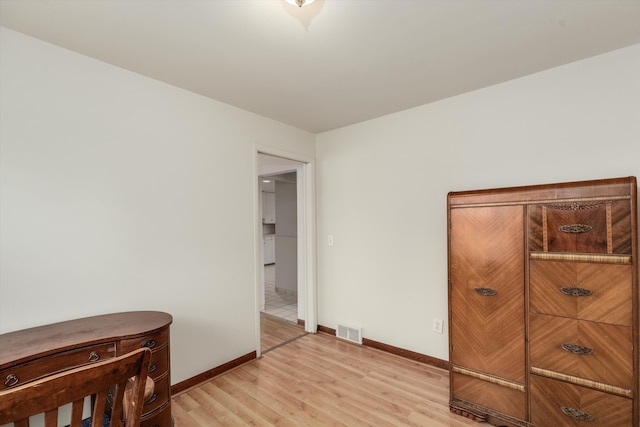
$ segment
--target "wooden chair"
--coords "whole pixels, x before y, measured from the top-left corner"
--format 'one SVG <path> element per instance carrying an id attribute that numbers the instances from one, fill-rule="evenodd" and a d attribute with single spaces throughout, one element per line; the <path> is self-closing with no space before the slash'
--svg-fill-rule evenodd
<path id="1" fill-rule="evenodd" d="M 10 389 L 0 392 L 0 425 L 14 422 L 14 427 L 29 427 L 29 416 L 44 413 L 45 427 L 57 427 L 59 407 L 71 404 L 71 414 L 70 427 L 81 427 L 82 423 L 84 402 L 86 397 L 94 396 L 95 403 L 92 408 L 92 427 L 102 427 L 103 416 L 111 401 L 111 418 L 110 427 L 136 427 L 140 425 L 148 369 L 151 353 L 149 349 L 143 348 L 122 356 L 56 374 Z M 107 399 L 111 389 L 114 397 Z"/>

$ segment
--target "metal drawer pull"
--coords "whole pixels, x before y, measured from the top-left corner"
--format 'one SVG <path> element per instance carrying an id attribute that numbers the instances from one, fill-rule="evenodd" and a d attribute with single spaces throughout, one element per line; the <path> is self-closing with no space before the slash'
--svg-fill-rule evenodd
<path id="1" fill-rule="evenodd" d="M 563 343 L 562 345 L 561 343 L 561 348 L 566 351 L 574 354 L 583 355 L 587 355 L 593 353 L 593 350 L 587 347 L 581 345 L 568 343 Z"/>
<path id="2" fill-rule="evenodd" d="M 146 340 L 141 343 L 141 347 L 152 348 L 156 346 L 156 341 L 152 339 L 148 339 L 150 340 Z"/>
<path id="3" fill-rule="evenodd" d="M 152 373 L 153 372 L 157 369 L 157 365 L 155 364 L 151 364 L 148 369 L 148 373 Z"/>
<path id="4" fill-rule="evenodd" d="M 566 224 L 568 225 L 563 225 L 558 228 L 561 232 L 573 234 L 579 234 L 588 232 L 592 231 L 593 227 L 589 225 L 583 224 Z"/>
<path id="5" fill-rule="evenodd" d="M 96 352 L 94 351 L 90 353 L 89 358 L 89 362 L 95 362 L 99 360 L 100 359 L 100 355 Z"/>
<path id="6" fill-rule="evenodd" d="M 12 374 L 11 374 L 7 376 L 5 381 L 4 384 L 5 386 L 10 387 L 16 385 L 19 381 L 18 377 L 16 375 Z"/>
<path id="7" fill-rule="evenodd" d="M 595 420 L 595 418 L 587 413 L 577 409 L 564 406 L 560 408 L 564 414 L 569 416 L 577 420 L 582 421 L 588 421 L 590 422 Z"/>
<path id="8" fill-rule="evenodd" d="M 560 290 L 563 294 L 571 296 L 589 296 L 593 294 L 591 290 L 583 288 L 575 287 L 561 287 Z"/>
<path id="9" fill-rule="evenodd" d="M 495 296 L 497 293 L 497 291 L 489 288 L 475 288 L 474 291 L 478 294 L 482 296 Z"/>
<path id="10" fill-rule="evenodd" d="M 153 402 L 157 399 L 157 394 L 155 393 L 154 392 L 144 404 L 149 404 Z"/>

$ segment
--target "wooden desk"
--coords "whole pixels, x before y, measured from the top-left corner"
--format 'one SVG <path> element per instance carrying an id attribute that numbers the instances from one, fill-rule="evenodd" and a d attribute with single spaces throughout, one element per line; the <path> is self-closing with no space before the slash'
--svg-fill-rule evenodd
<path id="1" fill-rule="evenodd" d="M 140 311 L 110 314 L 72 320 L 3 334 L 0 334 L 0 390 L 29 382 L 48 375 L 109 358 L 122 355 L 141 347 L 148 347 L 153 351 L 148 375 L 155 381 L 155 392 L 144 404 L 141 427 L 171 427 L 172 423 L 170 399 L 170 372 L 169 329 L 173 317 L 165 312 Z"/>

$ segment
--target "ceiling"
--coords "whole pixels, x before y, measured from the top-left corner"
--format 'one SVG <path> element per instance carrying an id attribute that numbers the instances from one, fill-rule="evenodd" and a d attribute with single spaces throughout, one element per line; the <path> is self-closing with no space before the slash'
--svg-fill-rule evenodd
<path id="1" fill-rule="evenodd" d="M 640 0 L 320 0 L 300 9 L 281 0 L 0 0 L 0 25 L 123 68 L 314 133 L 326 131 L 421 105 L 627 46 L 640 43 Z"/>

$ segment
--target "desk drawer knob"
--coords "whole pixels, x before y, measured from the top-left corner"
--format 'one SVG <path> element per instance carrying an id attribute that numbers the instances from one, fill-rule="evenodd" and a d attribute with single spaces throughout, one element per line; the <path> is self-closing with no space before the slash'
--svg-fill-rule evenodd
<path id="1" fill-rule="evenodd" d="M 594 421 L 595 418 L 587 413 L 577 409 L 563 406 L 561 409 L 564 414 L 579 421 L 590 421 L 588 422 Z"/>
<path id="2" fill-rule="evenodd" d="M 566 351 L 574 354 L 583 355 L 587 355 L 593 353 L 593 350 L 587 347 L 578 344 L 564 343 L 562 345 L 561 343 L 561 348 Z"/>
<path id="3" fill-rule="evenodd" d="M 558 289 L 560 290 L 560 292 L 566 295 L 579 297 L 584 296 L 590 296 L 594 293 L 591 290 L 583 288 L 577 287 L 562 287 Z"/>
<path id="4" fill-rule="evenodd" d="M 149 340 L 146 340 L 141 343 L 141 347 L 145 348 L 152 348 L 156 346 L 156 341 L 152 339 L 147 339 Z"/>
<path id="5" fill-rule="evenodd" d="M 150 404 L 154 402 L 157 398 L 157 394 L 155 393 L 154 392 L 144 404 Z"/>
<path id="6" fill-rule="evenodd" d="M 490 288 L 475 288 L 474 291 L 478 294 L 482 296 L 495 296 L 497 293 L 497 291 Z"/>
<path id="7" fill-rule="evenodd" d="M 151 364 L 148 369 L 148 373 L 152 373 L 153 372 L 157 369 L 157 365 L 155 364 Z"/>
<path id="8" fill-rule="evenodd" d="M 14 386 L 15 385 L 19 382 L 19 380 L 17 376 L 13 374 L 11 374 L 7 376 L 5 382 L 4 381 L 5 386 L 10 387 Z"/>
<path id="9" fill-rule="evenodd" d="M 97 352 L 93 351 L 92 351 L 89 356 L 89 362 L 95 362 L 99 360 L 100 358 L 100 356 Z"/>

